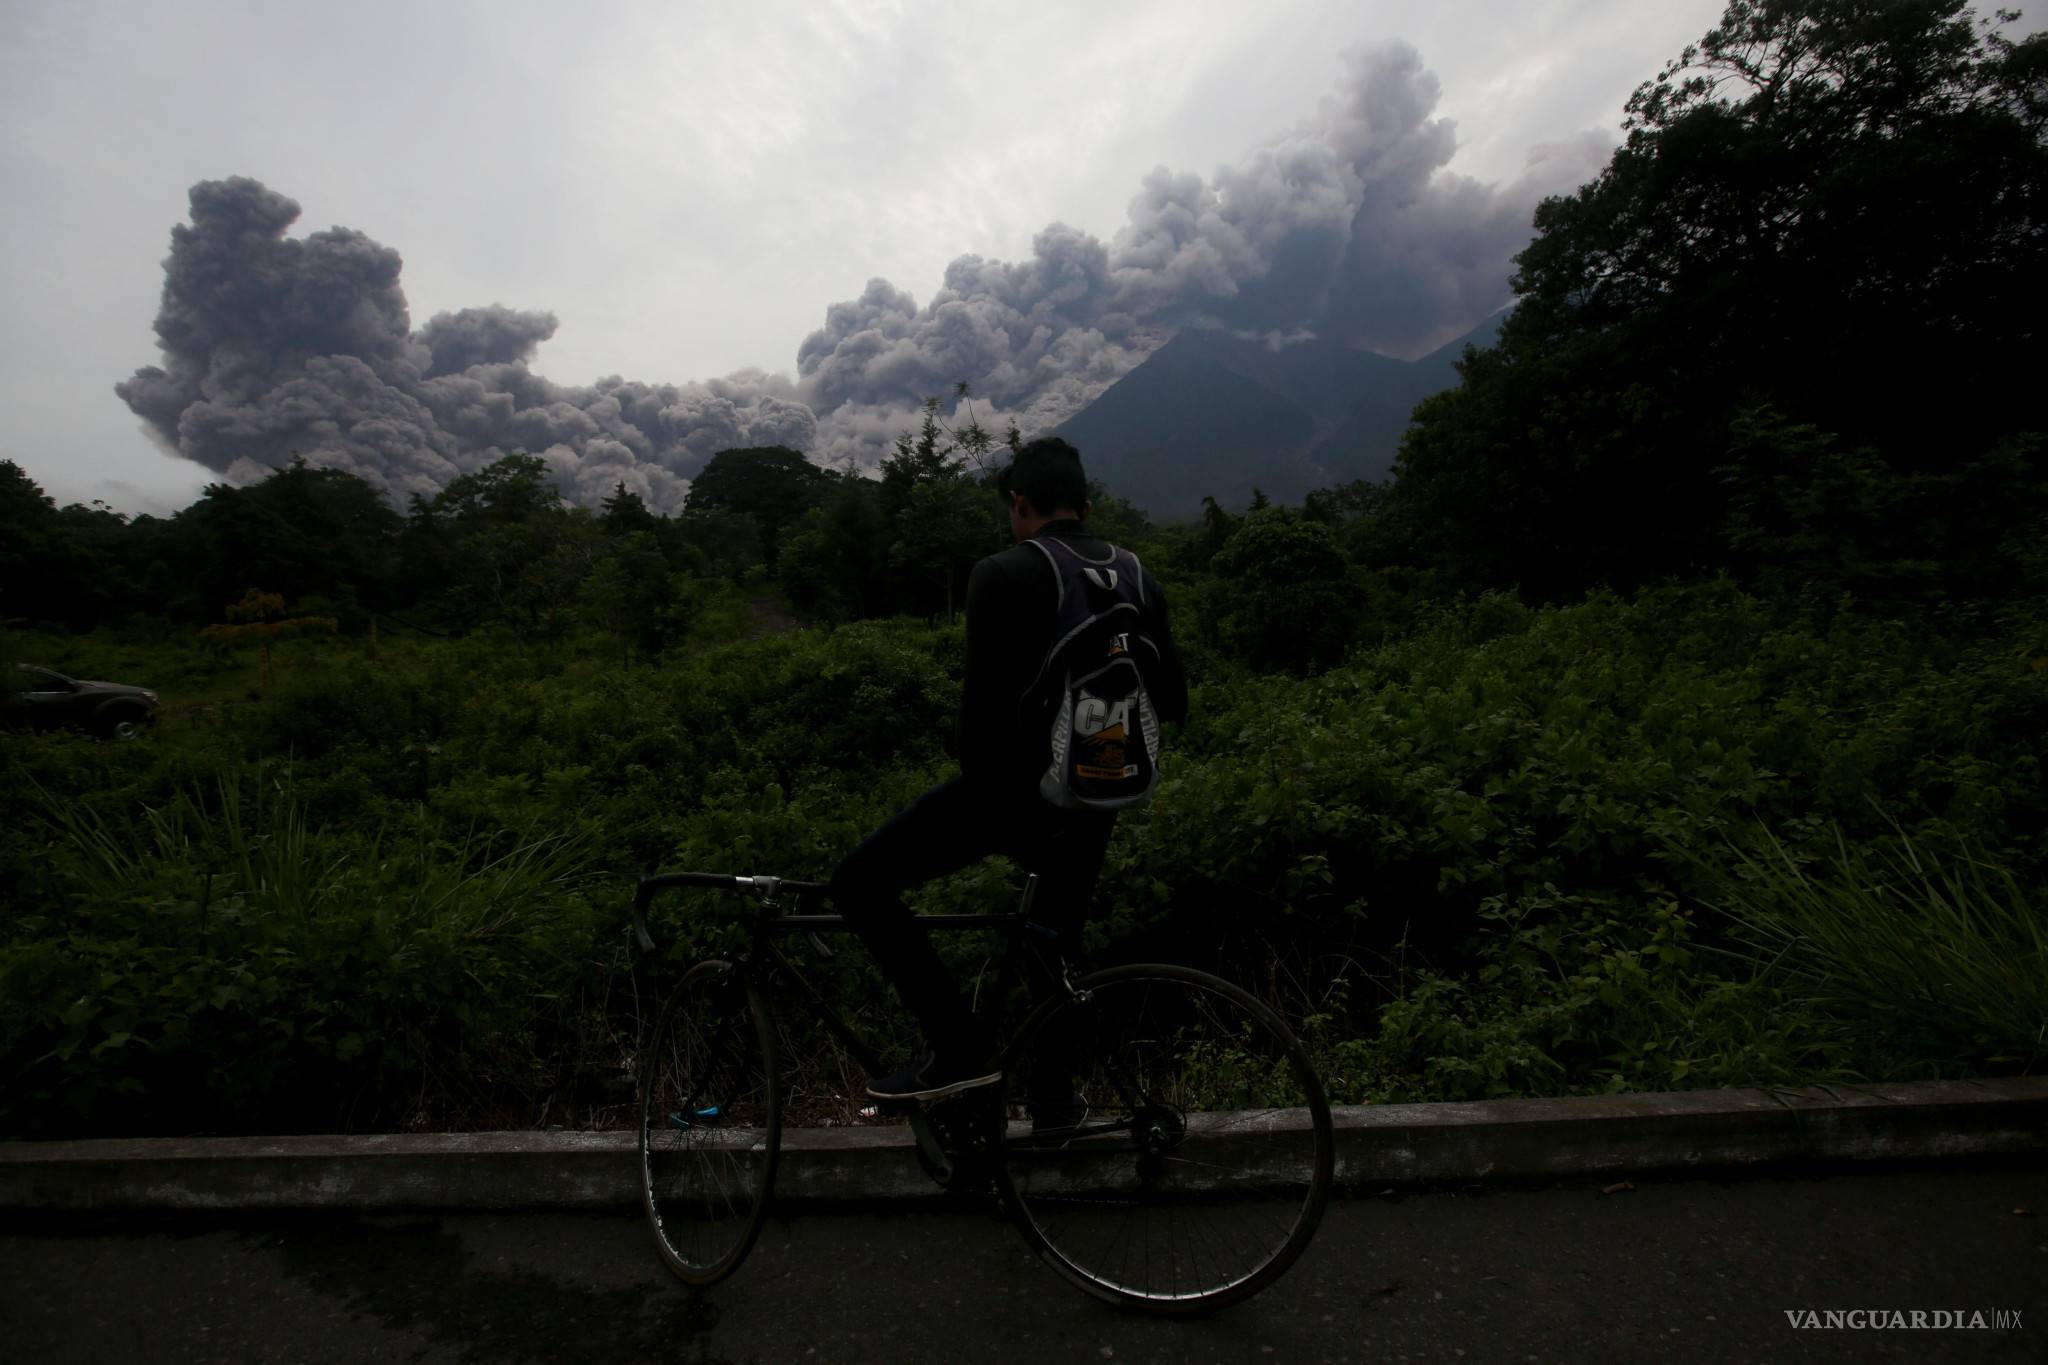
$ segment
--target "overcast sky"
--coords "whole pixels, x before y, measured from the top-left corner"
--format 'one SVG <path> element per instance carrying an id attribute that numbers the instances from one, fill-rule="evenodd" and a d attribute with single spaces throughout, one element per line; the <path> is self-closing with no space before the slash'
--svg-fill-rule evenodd
<path id="1" fill-rule="evenodd" d="M 438 313 L 492 304 L 555 313 L 560 325 L 532 358 L 532 370 L 564 385 L 616 374 L 651 384 L 706 380 L 749 367 L 795 377 L 799 345 L 879 276 L 924 304 L 959 255 L 1028 260 L 1036 233 L 1058 221 L 1109 243 L 1155 166 L 1211 178 L 1315 117 L 1346 81 L 1345 50 L 1405 39 L 1437 82 L 1432 118 L 1455 123 L 1456 152 L 1434 173 L 1501 185 L 1524 174 L 1532 149 L 1616 136 L 1628 92 L 1719 17 L 1720 0 L 1442 0 L 1066 3 L 514 4 L 112 3 L 0 0 L 0 198 L 6 328 L 0 335 L 0 456 L 16 460 L 61 501 L 103 498 L 123 511 L 175 509 L 220 474 L 161 452 L 113 385 L 160 359 L 153 333 L 171 227 L 188 219 L 187 191 L 198 181 L 248 176 L 302 206 L 293 236 L 346 225 L 403 255 L 402 285 L 414 329 Z"/>

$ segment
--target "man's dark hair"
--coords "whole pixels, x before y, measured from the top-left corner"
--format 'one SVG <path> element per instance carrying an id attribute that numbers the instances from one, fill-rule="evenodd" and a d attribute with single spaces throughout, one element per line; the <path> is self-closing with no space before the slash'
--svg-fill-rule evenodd
<path id="1" fill-rule="evenodd" d="M 1043 437 L 1025 443 L 998 477 L 998 488 L 1006 496 L 1022 492 L 1037 512 L 1043 515 L 1064 509 L 1080 512 L 1088 501 L 1087 482 L 1077 450 L 1059 437 Z"/>

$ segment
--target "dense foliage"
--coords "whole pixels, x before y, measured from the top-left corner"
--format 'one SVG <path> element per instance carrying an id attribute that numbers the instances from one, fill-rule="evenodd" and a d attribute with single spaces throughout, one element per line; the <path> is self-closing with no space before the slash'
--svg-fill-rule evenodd
<path id="1" fill-rule="evenodd" d="M 1948 0 L 1736 0 L 1718 28 L 1633 99 L 1631 136 L 1600 180 L 1543 208 L 1500 346 L 1467 356 L 1463 386 L 1420 407 L 1396 479 L 1167 528 L 1098 487 L 1093 522 L 1142 556 L 1170 596 L 1194 691 L 1157 800 L 1123 819 L 1090 933 L 1096 958 L 1166 956 L 1228 973 L 1302 1020 L 1338 1099 L 1366 1101 L 2029 1070 L 2048 1057 L 2048 807 L 2038 743 L 2048 724 L 2048 478 L 2040 464 L 2039 331 L 2022 304 L 2040 284 L 2044 42 L 2007 46 Z M 347 473 L 295 464 L 161 519 L 54 505 L 15 464 L 0 461 L 0 656 L 153 687 L 166 699 L 156 733 L 135 743 L 9 732 L 0 772 L 0 1134 L 609 1122 L 645 1000 L 623 938 L 626 887 L 656 865 L 821 876 L 875 824 L 945 774 L 965 647 L 957 613 L 968 567 L 1006 541 L 986 431 L 945 429 L 932 406 L 871 480 L 818 469 L 777 448 L 721 452 L 674 517 L 619 486 L 596 512 L 563 505 L 539 459 L 513 453 L 397 511 Z M 1000 861 L 925 889 L 926 909 L 998 908 L 1014 893 Z M 908 1032 L 848 953 L 823 972 L 882 1038 Z M 666 915 L 679 957 L 717 944 L 730 924 L 700 901 Z M 812 1104 L 847 1088 L 825 1054 L 794 1046 Z"/>
<path id="2" fill-rule="evenodd" d="M 821 875 L 867 830 L 946 770 L 945 719 L 958 698 L 960 629 L 874 622 L 672 650 L 659 668 L 623 668 L 598 636 L 556 654 L 519 653 L 509 635 L 442 642 L 288 641 L 269 699 L 247 699 L 248 664 L 201 641 L 74 644 L 75 662 L 112 674 L 148 666 L 181 703 L 148 741 L 116 746 L 73 735 L 9 740 L 0 892 L 11 909 L 0 989 L 7 1128 L 14 1131 L 582 1121 L 604 1110 L 600 1082 L 629 1055 L 635 1003 L 620 919 L 628 879 L 653 864 Z M 1348 1099 L 1562 1092 L 1846 1075 L 1948 1074 L 2037 1062 L 2039 1038 L 1865 1029 L 1858 1015 L 1752 973 L 1729 895 L 1755 883 L 1742 860 L 1778 839 L 1791 865 L 1845 896 L 1870 883 L 1833 868 L 1837 840 L 1878 849 L 1902 832 L 1939 858 L 1993 863 L 2019 887 L 2041 886 L 2048 850 L 2036 739 L 2048 717 L 2048 615 L 2035 606 L 1990 615 L 1970 639 L 1855 610 L 1807 619 L 1723 582 L 1533 610 L 1500 596 L 1426 609 L 1419 624 L 1308 678 L 1242 670 L 1195 630 L 1196 707 L 1158 800 L 1126 821 L 1107 874 L 1092 951 L 1101 957 L 1165 954 L 1232 973 L 1316 1024 L 1339 1093 Z M 928 908 L 992 908 L 1010 894 L 999 865 L 932 887 Z M 1992 958 L 2041 980 L 2038 942 L 2030 959 L 2002 944 Z"/>
<path id="3" fill-rule="evenodd" d="M 1466 583 L 1521 587 L 1545 599 L 1720 567 L 1874 591 L 1927 597 L 1930 562 L 1976 592 L 2042 591 L 2041 520 L 2048 507 L 2037 377 L 2048 370 L 2048 343 L 2033 303 L 2048 291 L 2048 34 L 2015 46 L 1976 28 L 1960 0 L 1736 0 L 1717 27 L 1629 100 L 1629 138 L 1597 180 L 1538 209 L 1536 241 L 1518 258 L 1517 305 L 1496 346 L 1467 357 L 1461 386 L 1424 402 L 1403 448 L 1382 553 L 1437 563 Z"/>

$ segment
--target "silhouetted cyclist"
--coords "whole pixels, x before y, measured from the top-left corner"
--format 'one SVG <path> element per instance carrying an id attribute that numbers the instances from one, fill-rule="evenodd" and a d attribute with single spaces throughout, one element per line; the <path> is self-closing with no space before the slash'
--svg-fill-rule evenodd
<path id="1" fill-rule="evenodd" d="M 867 1092 L 883 1099 L 929 1099 L 989 1084 L 999 1079 L 990 1042 L 930 942 L 900 898 L 904 890 L 998 853 L 1040 878 L 1032 918 L 1057 932 L 1068 958 L 1078 953 L 1081 928 L 1116 820 L 1115 810 L 1055 805 L 1045 779 L 1053 764 L 1055 720 L 1069 694 L 1059 669 L 1049 669 L 1062 621 L 1073 620 L 1075 593 L 1120 591 L 1130 646 L 1156 717 L 1178 722 L 1187 714 L 1187 689 L 1161 589 L 1133 556 L 1087 531 L 1087 486 L 1078 451 L 1061 439 L 1047 438 L 1026 443 L 999 477 L 1017 545 L 976 563 L 966 599 L 967 666 L 958 730 L 961 775 L 928 791 L 859 845 L 835 870 L 831 894 L 926 1035 L 932 1049 L 898 1073 L 872 1081 Z M 1030 1104 L 1041 1127 L 1063 1117 L 1050 1111 L 1078 1102 L 1070 1091 L 1043 1097 L 1034 1078 Z"/>

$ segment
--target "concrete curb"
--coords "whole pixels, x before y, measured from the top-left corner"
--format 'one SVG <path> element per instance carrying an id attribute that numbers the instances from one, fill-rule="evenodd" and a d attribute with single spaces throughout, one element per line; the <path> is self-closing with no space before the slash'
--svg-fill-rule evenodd
<path id="1" fill-rule="evenodd" d="M 1445 1104 L 1348 1107 L 1335 1110 L 1339 1184 L 1366 1190 L 1393 1183 L 1562 1176 L 2048 1152 L 2048 1077 L 1777 1090 L 1734 1090 Z M 0 1143 L 0 1209 L 17 1211 L 578 1207 L 628 1209 L 640 1200 L 633 1133 L 516 1133 L 110 1140 Z M 907 1129 L 900 1127 L 790 1130 L 775 1190 L 777 1200 L 896 1200 L 939 1193 L 918 1167 Z"/>

